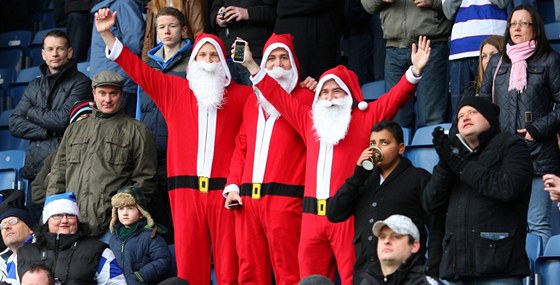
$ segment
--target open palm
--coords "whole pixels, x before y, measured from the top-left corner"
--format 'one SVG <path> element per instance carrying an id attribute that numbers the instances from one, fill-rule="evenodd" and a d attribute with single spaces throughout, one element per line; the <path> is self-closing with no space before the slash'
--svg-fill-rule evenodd
<path id="1" fill-rule="evenodd" d="M 421 73 L 423 69 L 426 65 L 428 63 L 431 52 L 430 41 L 424 36 L 419 36 L 417 44 L 413 43 L 412 45 L 411 60 L 414 66 L 414 69 Z"/>
<path id="2" fill-rule="evenodd" d="M 115 24 L 116 19 L 116 15 L 117 11 L 113 12 L 108 8 L 104 8 L 99 10 L 95 14 L 95 23 L 97 31 L 100 33 L 107 31 L 109 31 L 111 27 Z"/>

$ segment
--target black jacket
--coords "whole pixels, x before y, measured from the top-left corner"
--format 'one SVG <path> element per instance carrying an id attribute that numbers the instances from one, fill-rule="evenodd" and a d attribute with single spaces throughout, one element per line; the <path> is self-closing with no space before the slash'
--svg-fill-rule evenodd
<path id="1" fill-rule="evenodd" d="M 443 253 L 439 271 L 440 276 L 448 280 L 455 280 L 463 278 L 505 278 L 509 277 L 520 278 L 529 274 L 529 264 L 525 249 L 528 204 L 531 190 L 532 171 L 529 152 L 525 143 L 514 135 L 499 132 L 498 125 L 479 135 L 480 146 L 471 153 L 460 143 L 456 137 L 452 139 L 467 163 L 459 174 L 455 174 L 444 164 L 437 165 L 425 190 L 422 203 L 427 212 L 431 214 L 446 213 L 445 234 L 443 245 Z"/>
<path id="2" fill-rule="evenodd" d="M 364 285 L 430 285 L 443 284 L 437 280 L 425 275 L 423 270 L 424 268 L 421 256 L 418 254 L 413 255 L 392 274 L 387 276 L 383 276 L 379 262 L 377 261 L 361 274 L 362 280 L 359 284 Z"/>
<path id="3" fill-rule="evenodd" d="M 480 92 L 480 96 L 492 99 L 492 87 L 494 94 L 494 101 L 500 108 L 500 116 L 501 128 L 503 132 L 516 135 L 516 129 L 526 128 L 535 141 L 527 141 L 533 161 L 534 174 L 538 176 L 548 173 L 560 174 L 560 151 L 557 144 L 556 134 L 560 128 L 560 109 L 554 107 L 555 103 L 560 103 L 560 56 L 556 52 L 552 52 L 540 60 L 532 57 L 527 60 L 527 87 L 524 92 L 518 94 L 516 90 L 508 91 L 511 68 L 511 63 L 503 60 L 496 75 L 495 81 L 493 78 L 501 55 L 494 55 L 488 65 Z"/>
<path id="4" fill-rule="evenodd" d="M 10 131 L 13 136 L 31 140 L 26 152 L 25 163 L 22 174 L 25 179 L 34 179 L 42 166 L 44 159 L 58 147 L 60 140 L 69 122 L 69 114 L 74 103 L 79 100 L 92 100 L 91 80 L 77 70 L 76 62 L 71 62 L 56 74 L 49 74 L 46 64 L 41 65 L 41 70 L 44 75 L 31 81 L 27 87 L 20 102 L 19 102 L 9 120 Z"/>
<path id="5" fill-rule="evenodd" d="M 94 238 L 84 237 L 81 232 L 74 234 L 58 234 L 49 233 L 47 229 L 49 225 L 41 225 L 35 234 L 37 239 L 35 243 L 27 244 L 19 249 L 17 253 L 17 272 L 20 280 L 29 267 L 35 264 L 43 264 L 50 268 L 54 273 L 54 277 L 64 281 L 64 284 L 73 285 L 98 284 L 95 278 L 99 261 L 103 252 L 108 246 L 108 245 Z"/>
<path id="6" fill-rule="evenodd" d="M 354 173 L 327 203 L 327 216 L 330 222 L 342 222 L 354 215 L 354 244 L 356 257 L 354 278 L 359 279 L 360 273 L 377 261 L 377 238 L 373 235 L 372 227 L 375 222 L 386 218 L 394 214 L 400 214 L 410 217 L 420 230 L 421 238 L 421 247 L 420 254 L 423 258 L 426 251 L 427 230 L 425 226 L 429 222 L 420 202 L 424 188 L 430 178 L 430 173 L 421 168 L 414 167 L 408 159 L 403 157 L 398 165 L 380 186 L 380 173 L 377 168 L 373 172 L 365 170 L 360 166 L 356 166 Z M 353 284 L 359 284 L 358 279 Z"/>

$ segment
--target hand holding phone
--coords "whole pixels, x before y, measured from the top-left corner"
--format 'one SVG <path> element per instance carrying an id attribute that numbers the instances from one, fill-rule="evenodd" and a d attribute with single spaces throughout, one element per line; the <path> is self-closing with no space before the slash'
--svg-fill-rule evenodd
<path id="1" fill-rule="evenodd" d="M 231 209 L 234 209 L 242 206 L 242 204 L 241 204 L 236 201 L 232 201 L 229 205 L 228 203 L 228 207 Z"/>
<path id="2" fill-rule="evenodd" d="M 242 63 L 244 62 L 245 52 L 246 41 L 240 40 L 235 40 L 234 45 L 234 49 L 232 57 L 233 61 L 233 62 Z"/>

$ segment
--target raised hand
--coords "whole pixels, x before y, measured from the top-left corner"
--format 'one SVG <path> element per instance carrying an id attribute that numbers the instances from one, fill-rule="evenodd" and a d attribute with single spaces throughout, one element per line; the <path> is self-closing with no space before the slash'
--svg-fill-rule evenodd
<path id="1" fill-rule="evenodd" d="M 418 44 L 413 43 L 412 45 L 411 60 L 413 64 L 413 72 L 417 75 L 421 75 L 424 68 L 427 64 L 431 53 L 430 40 L 425 36 L 419 36 L 418 40 Z"/>
<path id="2" fill-rule="evenodd" d="M 109 8 L 102 8 L 95 13 L 95 23 L 97 31 L 101 34 L 101 33 L 109 31 L 111 27 L 115 24 L 116 20 L 116 16 L 117 12 L 116 11 L 112 12 Z"/>
<path id="3" fill-rule="evenodd" d="M 242 63 L 241 64 L 248 69 L 248 70 L 251 74 L 255 74 L 259 72 L 260 68 L 260 67 L 255 61 L 252 55 L 252 53 L 250 49 L 249 42 L 247 42 L 245 46 L 244 58 L 244 62 Z M 231 54 L 233 58 L 234 52 L 234 44 L 232 44 L 231 49 Z M 241 38 L 237 37 L 237 40 L 242 40 Z"/>
<path id="4" fill-rule="evenodd" d="M 318 84 L 318 82 L 313 78 L 309 76 L 307 78 L 300 83 L 300 87 L 305 88 L 307 88 L 313 92 L 315 92 L 316 88 Z"/>

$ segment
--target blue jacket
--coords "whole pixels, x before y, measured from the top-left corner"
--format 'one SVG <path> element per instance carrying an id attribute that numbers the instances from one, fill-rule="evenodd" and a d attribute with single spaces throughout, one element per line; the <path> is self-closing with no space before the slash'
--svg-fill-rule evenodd
<path id="1" fill-rule="evenodd" d="M 162 237 L 156 234 L 152 238 L 153 229 L 147 227 L 145 221 L 139 221 L 138 229 L 124 241 L 122 241 L 117 231 L 124 226 L 120 223 L 116 225 L 116 230 L 113 234 L 109 242 L 110 249 L 115 253 L 116 259 L 123 271 L 128 285 L 152 284 L 156 284 L 166 278 L 171 264 L 171 257 L 168 246 Z"/>
<path id="2" fill-rule="evenodd" d="M 93 14 L 102 8 L 109 8 L 113 11 L 117 11 L 118 15 L 115 25 L 109 30 L 129 49 L 136 54 L 140 56 L 143 45 L 145 26 L 145 22 L 143 14 L 145 13 L 145 1 L 141 0 L 102 0 L 91 9 L 91 13 Z M 90 64 L 90 73 L 92 76 L 102 71 L 111 70 L 117 72 L 125 78 L 124 93 L 136 93 L 137 86 L 116 63 L 105 57 L 105 43 L 97 31 L 94 24 L 92 34 Z"/>

